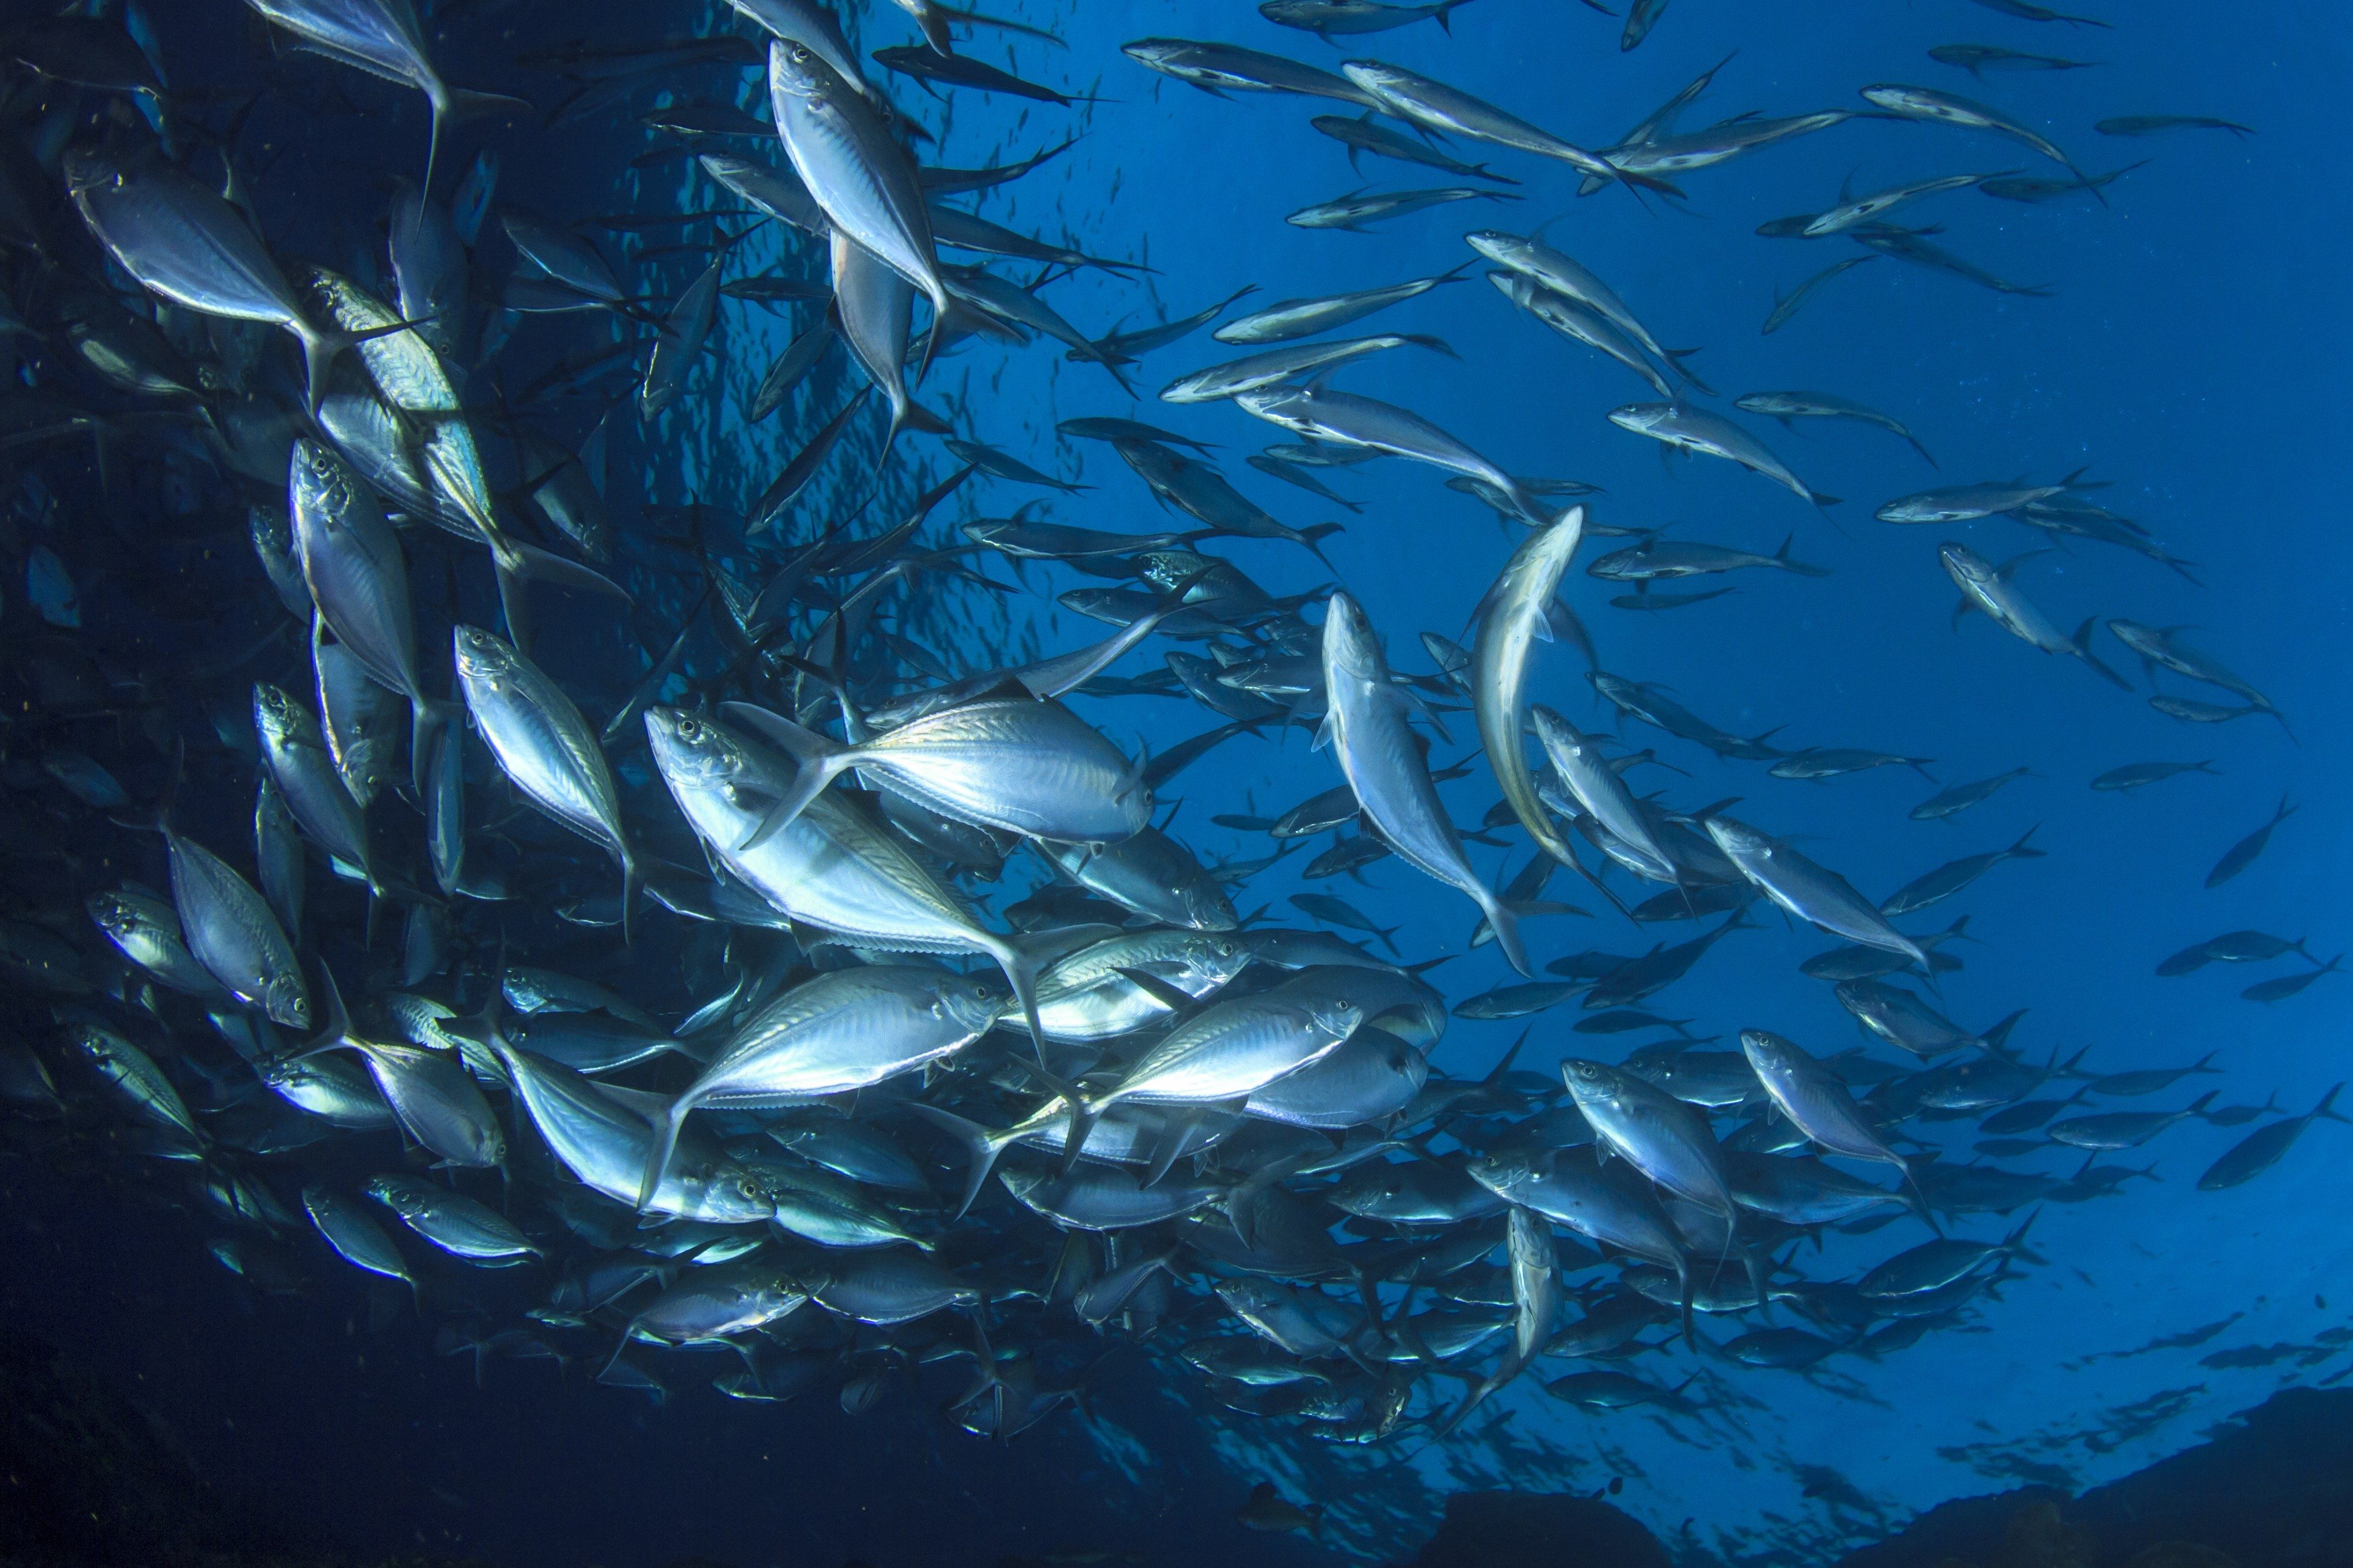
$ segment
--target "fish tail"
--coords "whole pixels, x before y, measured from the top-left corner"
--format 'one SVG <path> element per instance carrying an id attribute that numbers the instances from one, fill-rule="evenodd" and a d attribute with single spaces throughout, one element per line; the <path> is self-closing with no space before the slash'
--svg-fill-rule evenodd
<path id="1" fill-rule="evenodd" d="M 1015 1140 L 1006 1133 L 992 1131 L 944 1109 L 919 1100 L 909 1100 L 906 1108 L 934 1122 L 963 1146 L 968 1160 L 964 1189 L 949 1219 L 951 1224 L 962 1219 L 978 1195 L 999 1156 Z"/>
<path id="2" fill-rule="evenodd" d="M 1908 1207 L 1941 1238 L 1943 1232 L 1908 1161 L 1898 1158 L 1897 1163 L 1903 1178 L 1903 1191 L 1907 1194 L 1905 1200 Z"/>
<path id="3" fill-rule="evenodd" d="M 838 774 L 849 767 L 849 749 L 817 732 L 767 710 L 739 703 L 726 705 L 729 715 L 751 721 L 760 736 L 786 752 L 797 765 L 792 780 L 772 803 L 757 826 L 733 849 L 737 853 L 746 852 L 796 820 Z"/>
<path id="4" fill-rule="evenodd" d="M 508 95 L 444 86 L 438 93 L 431 94 L 431 121 L 428 134 L 428 153 L 423 189 L 429 194 L 438 160 L 438 142 L 445 126 L 451 122 L 497 112 L 535 111 L 535 106 L 523 100 Z"/>
<path id="5" fill-rule="evenodd" d="M 2093 669 L 2119 689 L 2132 690 L 2131 684 L 2091 651 L 2091 636 L 2098 616 L 2089 616 L 2079 627 L 2072 642 L 2072 651 Z"/>
<path id="6" fill-rule="evenodd" d="M 1479 900 L 1504 955 L 1521 976 L 1533 978 L 1534 971 L 1519 931 L 1521 909 L 1489 893 Z"/>
<path id="7" fill-rule="evenodd" d="M 670 1101 L 652 1121 L 652 1136 L 636 1205 L 638 1213 L 648 1213 L 670 1166 L 685 1117 L 693 1109 L 691 1091 Z"/>
<path id="8" fill-rule="evenodd" d="M 1037 1066 L 1031 1069 L 1059 1093 L 1066 1087 L 1047 1075 L 1044 1037 L 1037 1003 L 1037 984 L 1043 971 L 1071 950 L 1071 933 L 1068 931 L 1051 931 L 1026 936 L 1018 935 L 994 939 L 989 954 L 997 960 L 1014 993 L 1033 1045 Z"/>

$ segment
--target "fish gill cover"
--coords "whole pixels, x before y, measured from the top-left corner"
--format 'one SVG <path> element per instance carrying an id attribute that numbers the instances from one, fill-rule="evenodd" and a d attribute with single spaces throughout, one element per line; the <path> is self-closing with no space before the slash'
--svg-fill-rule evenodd
<path id="1" fill-rule="evenodd" d="M 518 1562 L 658 1560 L 681 1541 L 745 1560 L 1192 1559 L 1406 1558 L 1455 1491 L 1606 1495 L 1692 1561 L 1817 1562 L 1960 1489 L 2112 1481 L 2284 1384 L 2344 1375 L 2342 1029 L 2345 542 L 2327 451 L 2347 336 L 2329 245 L 2299 226 L 2346 194 L 2328 103 L 2349 42 L 2342 18 L 2146 5 L 2093 19 L 2008 0 L 1811 8 L 1271 0 L 1261 6 L 620 5 L 595 0 L 14 0 L 0 10 L 0 293 L 5 293 L 5 1082 L 15 1322 L 98 1347 L 338 1522 Z M 738 1506 L 679 1521 L 681 1487 L 723 1475 Z"/>

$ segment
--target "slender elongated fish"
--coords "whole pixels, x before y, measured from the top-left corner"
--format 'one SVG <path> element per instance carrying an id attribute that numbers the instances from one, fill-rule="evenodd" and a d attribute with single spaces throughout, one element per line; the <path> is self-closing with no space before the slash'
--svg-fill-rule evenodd
<path id="1" fill-rule="evenodd" d="M 1387 661 L 1362 611 L 1345 593 L 1338 593 L 1327 604 L 1323 658 L 1329 710 L 1316 745 L 1331 747 L 1366 817 L 1402 859 L 1472 898 L 1493 928 L 1508 961 L 1525 976 L 1533 973 L 1519 937 L 1517 915 L 1473 872 L 1463 854 L 1457 830 L 1440 801 L 1408 721 L 1409 704 L 1390 679 Z"/>
<path id="2" fill-rule="evenodd" d="M 1840 498 L 1811 490 L 1757 439 L 1720 416 L 1678 402 L 1629 405 L 1611 411 L 1608 418 L 1620 428 L 1660 441 L 1670 447 L 1727 459 L 1773 480 L 1819 509 L 1840 503 Z"/>
<path id="3" fill-rule="evenodd" d="M 1235 399 L 1247 412 L 1312 440 L 1366 447 L 1410 458 L 1490 484 L 1511 499 L 1529 522 L 1542 523 L 1549 518 L 1539 499 L 1526 492 L 1516 479 L 1421 416 L 1390 404 L 1324 387 L 1321 377 L 1304 386 L 1266 386 L 1240 394 Z"/>
<path id="4" fill-rule="evenodd" d="M 1341 73 L 1377 100 L 1386 110 L 1430 131 L 1482 141 L 1556 159 L 1593 178 L 1627 179 L 1626 173 L 1596 154 L 1542 130 L 1460 89 L 1386 62 L 1364 60 L 1345 63 Z M 1675 194 L 1661 181 L 1644 182 Z"/>
<path id="5" fill-rule="evenodd" d="M 1437 338 L 1395 334 L 1381 334 L 1268 351 L 1181 376 L 1158 394 L 1162 400 L 1177 404 L 1215 401 L 1276 385 L 1300 375 L 1318 372 L 1364 355 L 1410 343 L 1451 356 L 1454 352 Z"/>
<path id="6" fill-rule="evenodd" d="M 1835 263 L 1806 279 L 1786 296 L 1777 294 L 1775 306 L 1761 328 L 1762 334 L 1769 335 L 1787 323 L 1825 283 L 1845 272 L 1873 258 L 1868 255 L 1849 258 Z"/>
<path id="7" fill-rule="evenodd" d="M 2044 552 L 2030 551 L 1997 566 L 1963 543 L 1948 542 L 1939 546 L 1939 559 L 1964 595 L 1955 612 L 1956 619 L 1968 610 L 1980 610 L 2005 630 L 2046 653 L 2063 653 L 2077 658 L 2113 684 L 2129 690 L 2129 685 L 2090 651 L 2090 637 L 2097 616 L 2088 616 L 2073 638 L 2064 635 L 2019 588 L 2013 580 L 2018 566 Z"/>
<path id="8" fill-rule="evenodd" d="M 1482 746 L 1506 802 L 1540 849 L 1564 863 L 1578 865 L 1567 843 L 1556 832 L 1539 799 L 1524 738 L 1525 691 L 1535 644 L 1554 641 L 1555 595 L 1582 538 L 1586 510 L 1573 505 L 1555 523 L 1534 531 L 1519 545 L 1479 605 L 1472 657 L 1474 710 Z"/>
<path id="9" fill-rule="evenodd" d="M 1210 333 L 1218 342 L 1237 344 L 1278 343 L 1346 325 L 1390 306 L 1418 297 L 1444 283 L 1457 280 L 1461 270 L 1459 267 L 1448 272 L 1382 287 L 1311 299 L 1286 300 L 1224 324 Z"/>
<path id="10" fill-rule="evenodd" d="M 1383 106 L 1362 88 L 1340 76 L 1282 57 L 1229 44 L 1165 38 L 1147 38 L 1122 45 L 1122 52 L 1145 66 L 1217 96 L 1231 91 L 1280 93 L 1335 99 L 1377 111 Z"/>
<path id="11" fill-rule="evenodd" d="M 1312 205 L 1286 216 L 1285 221 L 1297 227 L 1339 229 L 1364 233 L 1362 226 L 1459 201 L 1474 199 L 1519 200 L 1514 194 L 1467 187 L 1446 187 L 1414 191 L 1381 193 L 1361 190 L 1327 202 Z"/>
<path id="12" fill-rule="evenodd" d="M 1802 417 L 1844 418 L 1878 426 L 1904 438 L 1933 467 L 1938 466 L 1931 454 L 1905 425 L 1889 416 L 1858 403 L 1831 395 L 1813 392 L 1755 392 L 1736 398 L 1736 407 L 1775 418 L 1789 428 L 1792 420 Z"/>
<path id="13" fill-rule="evenodd" d="M 1993 132 L 2014 139 L 2068 168 L 2080 181 L 2086 177 L 2048 138 L 1998 110 L 1970 100 L 1932 89 L 1894 84 L 1874 84 L 1859 89 L 1862 96 L 1875 107 L 1894 116 Z"/>

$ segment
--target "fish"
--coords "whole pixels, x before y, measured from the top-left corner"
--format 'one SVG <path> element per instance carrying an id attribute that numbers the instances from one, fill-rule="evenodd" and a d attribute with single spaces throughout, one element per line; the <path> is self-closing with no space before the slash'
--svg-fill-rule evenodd
<path id="1" fill-rule="evenodd" d="M 1978 4 L 1996 12 L 2020 19 L 2037 22 L 2064 22 L 2073 26 L 2090 26 L 2106 27 L 2111 24 L 2086 17 L 2063 15 L 2028 0 L 1975 0 Z"/>
<path id="2" fill-rule="evenodd" d="M 2017 51 L 1997 46 L 1972 44 L 1934 46 L 1926 53 L 1938 63 L 1963 68 L 1981 79 L 1987 69 L 2043 71 L 2053 71 L 2092 68 L 2099 64 Z"/>
<path id="3" fill-rule="evenodd" d="M 1882 214 L 1926 195 L 1973 186 L 2017 173 L 2011 170 L 1993 174 L 1965 174 L 1939 176 L 1887 188 L 1863 196 L 1841 201 L 1839 205 L 1812 217 L 1799 231 L 1801 237 L 1812 238 L 1839 234 L 1878 220 Z"/>
<path id="4" fill-rule="evenodd" d="M 1589 177 L 1615 181 L 1630 177 L 1615 164 L 1451 86 L 1383 61 L 1359 60 L 1344 63 L 1342 74 L 1377 100 L 1384 110 L 1430 132 L 1458 135 L 1559 160 Z M 1679 195 L 1662 181 L 1635 177 L 1634 182 Z"/>
<path id="5" fill-rule="evenodd" d="M 1984 802 L 2007 784 L 2020 778 L 2036 776 L 2030 768 L 2021 767 L 1984 779 L 1948 787 L 1912 809 L 1907 815 L 1914 820 L 1947 820 Z"/>
<path id="6" fill-rule="evenodd" d="M 793 774 L 788 761 L 713 721 L 663 706 L 649 708 L 644 721 L 663 783 L 707 850 L 761 898 L 795 921 L 881 952 L 985 953 L 1003 970 L 1041 1057 L 1044 1038 L 1037 1010 L 1037 979 L 1057 952 L 1050 938 L 1032 942 L 989 931 L 902 846 L 856 808 L 820 792 L 794 820 L 754 844 L 749 844 Z"/>
<path id="7" fill-rule="evenodd" d="M 2008 848 L 1958 858 L 1921 876 L 1889 896 L 1881 906 L 1881 913 L 1893 917 L 1912 913 L 1962 891 L 1996 865 L 2010 859 L 2042 858 L 2043 851 L 2031 847 L 2027 842 L 2036 829 L 2031 828 Z"/>
<path id="8" fill-rule="evenodd" d="M 1316 738 L 1317 749 L 1331 749 L 1366 820 L 1401 859 L 1469 896 L 1493 931 L 1507 960 L 1523 977 L 1534 974 L 1518 933 L 1518 916 L 1471 868 L 1407 723 L 1407 706 L 1390 680 L 1386 659 L 1362 611 L 1347 595 L 1339 592 L 1327 603 L 1322 662 L 1330 708 Z"/>
<path id="9" fill-rule="evenodd" d="M 1845 418 L 1878 426 L 1904 438 L 1932 468 L 1938 466 L 1933 457 L 1908 428 L 1891 416 L 1849 400 L 1826 394 L 1809 392 L 1766 392 L 1743 395 L 1735 400 L 1735 405 L 1744 411 L 1775 417 L 1787 428 L 1796 417 Z"/>
<path id="10" fill-rule="evenodd" d="M 2207 129 L 2226 131 L 2242 140 L 2254 133 L 2252 128 L 2237 122 L 2202 116 L 2153 115 L 2116 117 L 2095 122 L 2094 129 L 2103 135 L 2137 137 L 2179 129 Z"/>
<path id="11" fill-rule="evenodd" d="M 205 846 L 167 829 L 174 902 L 188 951 L 227 993 L 288 1027 L 307 1028 L 311 1021 L 311 994 L 293 942 L 265 900 L 244 878 Z"/>
<path id="12" fill-rule="evenodd" d="M 1573 505 L 1553 524 L 1532 532 L 1516 550 L 1477 608 L 1472 673 L 1475 717 L 1482 748 L 1511 810 L 1542 852 L 1583 870 L 1568 845 L 1553 827 L 1537 794 L 1523 738 L 1526 686 L 1535 643 L 1554 641 L 1555 595 L 1582 539 L 1587 510 Z"/>
<path id="13" fill-rule="evenodd" d="M 2081 193 L 2096 193 L 2124 175 L 2147 164 L 2150 160 L 2142 160 L 2102 174 L 2059 180 L 2020 176 L 1989 180 L 1979 184 L 1980 193 L 1990 197 L 2034 205 Z"/>
<path id="14" fill-rule="evenodd" d="M 1279 56 L 1229 44 L 1155 37 L 1137 40 L 1121 46 L 1121 52 L 1142 65 L 1219 97 L 1229 91 L 1281 93 L 1333 99 L 1373 110 L 1382 107 L 1368 92 L 1344 78 Z"/>
<path id="15" fill-rule="evenodd" d="M 2286 720 L 2264 694 L 2215 659 L 2188 646 L 2179 637 L 2184 627 L 2152 627 L 2127 619 L 2112 618 L 2106 623 L 2111 634 L 2139 656 L 2149 671 L 2163 668 L 2189 679 L 2222 688 L 2279 720 L 2284 731 Z"/>
<path id="16" fill-rule="evenodd" d="M 934 250 L 928 207 L 910 163 L 867 97 L 807 46 L 772 38 L 767 50 L 767 79 L 776 126 L 794 171 L 834 230 L 927 296 L 940 322 L 948 320 L 954 309 Z M 928 336 L 924 357 L 913 378 L 920 383 L 939 334 Z"/>
<path id="17" fill-rule="evenodd" d="M 2277 977 L 2253 984 L 2241 992 L 2242 999 L 2268 1005 L 2295 996 L 2323 975 L 2340 972 L 2346 954 L 2340 953 L 2307 972 Z"/>
<path id="18" fill-rule="evenodd" d="M 1551 521 L 1542 502 L 1491 461 L 1419 415 L 1397 405 L 1324 386 L 1322 376 L 1303 386 L 1261 386 L 1234 395 L 1234 401 L 1246 412 L 1310 439 L 1337 445 L 1362 447 L 1425 463 L 1491 484 L 1513 500 L 1531 524 Z"/>
<path id="19" fill-rule="evenodd" d="M 1972 609 L 1984 612 L 1999 626 L 2045 653 L 2063 653 L 2076 658 L 2113 684 L 2129 689 L 2127 683 L 2091 652 L 2089 638 L 2096 616 L 2087 617 L 2073 637 L 2067 637 L 2018 589 L 2012 579 L 2017 568 L 2042 552 L 2028 552 L 1997 566 L 1963 543 L 1947 542 L 1939 546 L 1939 559 L 1963 595 L 1954 619 Z"/>
<path id="20" fill-rule="evenodd" d="M 641 881 L 636 853 L 621 825 L 619 795 L 612 771 L 596 735 L 577 708 L 556 683 L 506 641 L 481 628 L 460 625 L 453 633 L 455 665 L 469 715 L 508 778 L 544 816 L 600 846 L 614 857 L 623 877 L 622 912 L 625 927 L 631 921 Z"/>
<path id="21" fill-rule="evenodd" d="M 1711 167 L 1771 145 L 1835 126 L 1857 116 L 1859 111 L 1831 110 L 1781 117 L 1739 116 L 1699 132 L 1654 137 L 1609 150 L 1609 162 L 1623 174 L 1660 177 Z"/>
<path id="22" fill-rule="evenodd" d="M 2125 793 L 2189 773 L 2201 773 L 2220 775 L 2210 759 L 2186 763 L 2158 762 L 2129 764 L 2105 772 L 2094 779 L 2090 786 L 2095 790 Z"/>
<path id="23" fill-rule="evenodd" d="M 1303 228 L 1335 228 L 1363 233 L 1362 226 L 1459 201 L 1476 199 L 1512 200 L 1522 199 L 1513 194 L 1469 187 L 1444 187 L 1414 191 L 1381 193 L 1362 189 L 1328 202 L 1314 204 L 1287 215 L 1285 222 Z"/>
<path id="24" fill-rule="evenodd" d="M 1008 993 L 979 980 L 916 967 L 874 965 L 825 974 L 776 999 L 749 1019 L 685 1089 L 666 1103 L 652 1121 L 652 1139 L 636 1205 L 648 1211 L 667 1175 L 685 1116 L 701 1107 L 753 1109 L 810 1102 L 878 1084 L 961 1050 L 993 1028 L 1006 1008 Z"/>
<path id="25" fill-rule="evenodd" d="M 1351 170 L 1357 169 L 1357 155 L 1364 153 L 1433 169 L 1460 177 L 1483 179 L 1504 184 L 1519 184 L 1516 179 L 1493 172 L 1484 165 L 1457 160 L 1424 142 L 1374 121 L 1371 110 L 1358 117 L 1324 114 L 1310 120 L 1311 128 L 1348 148 Z M 1377 101 L 1382 111 L 1397 112 Z"/>
<path id="26" fill-rule="evenodd" d="M 2200 1191 L 2220 1191 L 2245 1184 L 2278 1163 L 2315 1120 L 2346 1121 L 2332 1107 L 2344 1084 L 2332 1086 L 2309 1112 L 2273 1122 L 2247 1136 L 2214 1162 L 2200 1177 L 2197 1185 Z"/>
<path id="27" fill-rule="evenodd" d="M 1996 110 L 1967 99 L 1931 89 L 1892 84 L 1874 84 L 1858 89 L 1862 97 L 1879 110 L 1900 118 L 1917 120 L 1993 132 L 2021 142 L 2044 156 L 2065 166 L 2079 181 L 2085 177 L 2047 138 Z"/>
<path id="28" fill-rule="evenodd" d="M 2231 847 L 2217 862 L 2205 879 L 2204 886 L 2211 889 L 2240 875 L 2264 851 L 2274 831 L 2298 808 L 2284 795 L 2273 816 L 2264 824 Z"/>
<path id="29" fill-rule="evenodd" d="M 294 35 L 305 49 L 382 79 L 401 82 L 426 93 L 431 111 L 431 129 L 422 188 L 430 191 L 441 133 L 449 121 L 495 112 L 530 110 L 530 103 L 509 96 L 451 87 L 442 79 L 428 55 L 418 20 L 405 0 L 246 0 L 264 20 Z"/>
<path id="30" fill-rule="evenodd" d="M 1617 427 L 1657 440 L 1671 449 L 1694 452 L 1732 461 L 1774 481 L 1818 509 L 1839 504 L 1841 498 L 1812 490 L 1756 439 L 1719 416 L 1679 402 L 1627 405 L 1609 412 L 1609 418 Z"/>
<path id="31" fill-rule="evenodd" d="M 1215 329 L 1210 335 L 1219 342 L 1233 344 L 1250 344 L 1284 342 L 1347 325 L 1397 303 L 1416 298 L 1447 282 L 1457 280 L 1461 268 L 1451 271 L 1391 285 L 1312 299 L 1285 300 L 1229 321 Z"/>
<path id="32" fill-rule="evenodd" d="M 1711 839 L 1754 885 L 1789 914 L 1849 941 L 1903 955 L 1926 973 L 1930 968 L 1926 952 L 1915 941 L 1897 931 L 1841 876 L 1814 862 L 1787 844 L 1732 818 L 1711 815 L 1703 823 Z"/>
<path id="33" fill-rule="evenodd" d="M 1777 569 L 1805 576 L 1827 576 L 1830 571 L 1794 560 L 1790 554 L 1794 542 L 1794 532 L 1770 555 L 1692 542 L 1673 541 L 1656 535 L 1640 544 L 1605 554 L 1588 564 L 1588 574 L 1606 581 L 1632 582 L 1639 585 L 1651 582 L 1756 567 Z"/>
<path id="34" fill-rule="evenodd" d="M 1760 329 L 1767 336 L 1787 323 L 1821 287 L 1832 279 L 1873 258 L 1870 254 L 1843 259 L 1811 276 L 1785 296 L 1777 292 L 1775 307 Z"/>
<path id="35" fill-rule="evenodd" d="M 159 156 L 123 163 L 96 149 L 74 149 L 65 160 L 66 187 L 87 226 L 120 266 L 146 289 L 174 304 L 206 316 L 278 326 L 298 340 L 305 358 L 307 397 L 314 411 L 325 392 L 327 373 L 339 356 L 357 345 L 353 335 L 321 327 L 309 320 L 291 284 L 240 212 L 216 193 Z"/>
<path id="36" fill-rule="evenodd" d="M 1248 392 L 1271 388 L 1296 376 L 1320 371 L 1364 355 L 1410 343 L 1451 356 L 1452 351 L 1434 338 L 1390 333 L 1268 351 L 1181 376 L 1158 394 L 1163 401 L 1184 404 L 1236 398 Z"/>
<path id="37" fill-rule="evenodd" d="M 1741 1036 L 1742 1051 L 1767 1093 L 1783 1114 L 1828 1154 L 1894 1165 L 1907 1184 L 1912 1183 L 1911 1163 L 1886 1145 L 1835 1074 L 1792 1042 L 1765 1030 L 1744 1030 Z M 1927 1217 L 1926 1202 L 1915 1188 L 1915 1195 L 1924 1218 Z"/>

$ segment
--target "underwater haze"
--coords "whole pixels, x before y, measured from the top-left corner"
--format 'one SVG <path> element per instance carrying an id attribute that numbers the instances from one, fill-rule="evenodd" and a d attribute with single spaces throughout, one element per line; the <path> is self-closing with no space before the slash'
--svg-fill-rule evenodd
<path id="1" fill-rule="evenodd" d="M 2353 20 L 2331 6 L 1911 0 L 1169 4 L 776 0 L 0 0 L 0 683 L 5 1322 L 131 1397 L 205 1481 L 325 1552 L 543 1564 L 1409 1562 L 1461 1492 L 1575 1493 L 1622 1510 L 1681 1563 L 1827 1563 L 1957 1495 L 2113 1484 L 2353 1363 L 2346 1153 L 2348 632 L 2340 100 Z"/>

